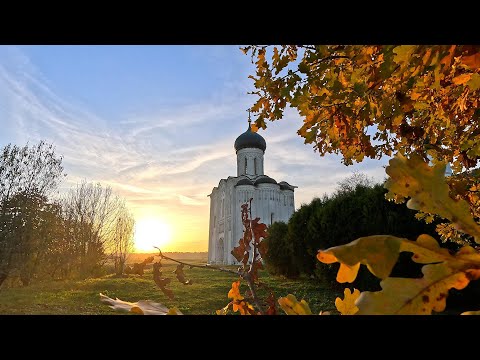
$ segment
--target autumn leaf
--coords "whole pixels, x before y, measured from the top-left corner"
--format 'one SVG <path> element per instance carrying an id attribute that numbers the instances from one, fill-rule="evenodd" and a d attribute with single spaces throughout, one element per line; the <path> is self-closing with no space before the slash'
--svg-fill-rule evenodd
<path id="1" fill-rule="evenodd" d="M 390 275 L 392 269 L 398 259 L 401 243 L 404 239 L 388 235 L 373 235 L 375 236 L 363 237 L 358 239 L 348 244 L 334 247 L 324 250 L 320 250 L 317 256 L 318 260 L 324 263 L 332 263 L 337 261 L 341 263 L 337 276 L 337 281 L 341 283 L 354 281 L 356 277 L 361 263 L 365 264 L 372 273 L 376 276 L 383 279 Z"/>
<path id="2" fill-rule="evenodd" d="M 228 311 L 232 304 L 233 303 L 230 303 L 228 304 L 223 308 L 218 310 L 216 310 L 216 315 L 227 315 Z"/>
<path id="3" fill-rule="evenodd" d="M 240 300 L 242 301 L 233 301 L 233 305 L 232 305 L 234 313 L 235 312 L 239 311 L 241 315 L 254 315 L 255 313 L 254 307 L 248 302 L 244 300 Z"/>
<path id="4" fill-rule="evenodd" d="M 192 285 L 192 281 L 189 279 L 187 280 L 183 271 L 184 265 L 182 264 L 178 264 L 175 271 L 173 272 L 175 273 L 178 280 L 180 282 L 185 285 Z"/>
<path id="5" fill-rule="evenodd" d="M 416 47 L 415 45 L 402 45 L 394 48 L 393 53 L 394 51 L 395 55 L 393 59 L 397 64 L 405 64 L 409 62 L 412 55 L 415 51 Z"/>
<path id="6" fill-rule="evenodd" d="M 359 310 L 358 314 L 429 314 L 433 311 L 439 312 L 445 310 L 445 299 L 450 288 L 463 289 L 472 280 L 480 279 L 480 252 L 469 246 L 463 247 L 454 255 L 439 246 L 437 241 L 428 235 L 423 234 L 415 241 L 389 236 L 380 236 L 360 238 L 350 244 L 339 246 L 319 252 L 318 256 L 319 260 L 328 263 L 335 261 L 347 261 L 350 266 L 361 263 L 365 264 L 374 275 L 382 274 L 382 270 L 377 268 L 377 262 L 384 258 L 390 265 L 382 269 L 390 268 L 392 262 L 396 262 L 399 252 L 404 251 L 413 253 L 412 259 L 416 262 L 427 264 L 421 269 L 425 277 L 417 279 L 383 277 L 381 284 L 382 290 L 378 292 L 362 292 L 355 303 Z M 388 275 L 390 271 L 384 271 L 383 275 Z"/>
<path id="7" fill-rule="evenodd" d="M 232 283 L 232 287 L 228 293 L 228 298 L 232 299 L 235 301 L 240 301 L 244 299 L 244 298 L 240 293 L 240 280 L 239 280 Z"/>
<path id="8" fill-rule="evenodd" d="M 470 79 L 472 75 L 471 73 L 467 73 L 458 76 L 452 79 L 452 82 L 457 85 L 461 85 L 467 83 Z"/>
<path id="9" fill-rule="evenodd" d="M 472 311 L 462 312 L 461 315 L 480 315 L 480 310 L 476 311 Z"/>
<path id="10" fill-rule="evenodd" d="M 134 303 L 121 300 L 117 298 L 115 300 L 101 293 L 100 294 L 100 301 L 106 304 L 111 308 L 115 310 L 129 312 L 136 314 L 145 315 L 184 315 L 176 308 L 169 308 L 159 303 L 154 302 L 149 300 L 142 300 Z"/>
<path id="11" fill-rule="evenodd" d="M 381 314 L 385 315 L 394 314 L 417 314 L 430 315 L 433 311 L 440 312 L 445 310 L 448 293 L 449 289 L 454 288 L 460 290 L 466 287 L 470 281 L 466 272 L 454 269 L 443 263 L 438 264 L 426 265 L 421 269 L 425 277 L 412 279 L 408 278 L 386 278 L 379 283 L 383 290 L 376 292 L 363 292 L 358 299 L 356 303 L 359 309 L 358 315 L 376 315 Z"/>
<path id="12" fill-rule="evenodd" d="M 280 307 L 284 310 L 287 315 L 312 315 L 312 313 L 307 302 L 303 299 L 299 302 L 294 295 L 289 294 L 285 297 L 280 297 L 278 300 Z"/>
<path id="13" fill-rule="evenodd" d="M 270 292 L 270 293 L 266 300 L 268 307 L 265 313 L 267 315 L 276 315 L 277 313 L 276 301 L 275 296 L 273 292 Z"/>
<path id="14" fill-rule="evenodd" d="M 474 73 L 466 84 L 472 90 L 478 90 L 480 87 L 480 76 L 478 73 Z"/>
<path id="15" fill-rule="evenodd" d="M 478 53 L 476 53 L 470 56 L 462 56 L 461 62 L 472 69 L 473 70 L 480 68 L 480 54 Z"/>
<path id="16" fill-rule="evenodd" d="M 353 294 L 349 288 L 345 288 L 344 293 L 344 297 L 343 301 L 340 297 L 337 297 L 335 301 L 335 305 L 338 311 L 343 315 L 353 315 L 357 313 L 359 309 L 355 304 L 355 302 L 360 295 L 360 291 L 354 288 Z"/>
<path id="17" fill-rule="evenodd" d="M 407 207 L 427 213 L 435 214 L 450 220 L 457 229 L 463 232 L 474 236 L 477 243 L 480 243 L 480 227 L 471 216 L 469 204 L 464 199 L 454 200 L 449 195 L 449 188 L 445 180 L 445 162 L 439 162 L 433 166 L 429 166 L 419 155 L 413 154 L 409 160 L 401 154 L 397 154 L 390 162 L 385 171 L 389 176 L 384 186 L 390 191 L 386 194 L 387 199 L 401 199 L 410 197 L 407 203 Z"/>
<path id="18" fill-rule="evenodd" d="M 239 246 L 235 247 L 234 248 L 231 252 L 231 253 L 235 258 L 237 261 L 241 262 L 244 258 L 246 252 L 246 248 L 243 242 L 243 240 L 241 240 Z"/>
<path id="19" fill-rule="evenodd" d="M 266 238 L 267 237 L 266 228 L 267 230 L 267 225 L 263 223 L 259 223 L 260 219 L 258 217 L 253 220 L 252 221 L 252 229 L 255 241 L 258 243 L 262 238 Z"/>
<path id="20" fill-rule="evenodd" d="M 172 290 L 171 289 L 167 289 L 166 286 L 172 281 L 168 278 L 162 278 L 162 273 L 160 269 L 162 265 L 160 264 L 162 263 L 158 262 L 153 264 L 153 279 L 156 284 L 161 290 L 170 300 L 174 300 L 174 294 Z"/>

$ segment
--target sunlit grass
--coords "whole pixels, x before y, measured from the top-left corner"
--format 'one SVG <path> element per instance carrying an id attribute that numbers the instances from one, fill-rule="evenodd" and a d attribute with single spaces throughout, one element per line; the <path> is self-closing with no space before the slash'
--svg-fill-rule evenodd
<path id="1" fill-rule="evenodd" d="M 163 275 L 170 277 L 172 281 L 169 286 L 174 292 L 176 298 L 172 302 L 154 285 L 150 266 L 144 276 L 115 277 L 111 275 L 100 278 L 76 281 L 52 281 L 34 284 L 28 287 L 16 288 L 0 288 L 0 314 L 119 314 L 100 302 L 98 293 L 102 292 L 113 298 L 117 297 L 126 301 L 135 301 L 147 299 L 162 303 L 170 307 L 176 306 L 185 314 L 213 314 L 228 303 L 227 293 L 236 277 L 230 274 L 209 270 L 195 268 L 191 269 L 184 268 L 187 277 L 192 279 L 193 285 L 183 285 L 177 281 L 173 272 L 176 265 L 164 260 Z M 277 298 L 292 293 L 299 299 L 305 298 L 309 303 L 313 312 L 317 313 L 321 310 L 335 310 L 334 299 L 342 294 L 323 286 L 314 280 L 308 279 L 291 280 L 269 275 L 265 272 L 261 272 L 261 279 L 274 290 Z"/>

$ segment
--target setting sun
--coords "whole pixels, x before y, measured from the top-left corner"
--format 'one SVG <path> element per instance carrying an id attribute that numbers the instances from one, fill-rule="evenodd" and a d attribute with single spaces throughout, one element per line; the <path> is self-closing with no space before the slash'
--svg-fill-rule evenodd
<path id="1" fill-rule="evenodd" d="M 155 246 L 162 248 L 170 244 L 172 232 L 170 226 L 158 218 L 143 218 L 136 221 L 135 228 L 135 250 L 138 252 L 152 252 L 156 251 Z"/>

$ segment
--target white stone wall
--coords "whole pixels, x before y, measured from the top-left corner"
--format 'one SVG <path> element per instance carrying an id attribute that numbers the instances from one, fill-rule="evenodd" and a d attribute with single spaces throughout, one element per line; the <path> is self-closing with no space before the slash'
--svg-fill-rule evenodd
<path id="1" fill-rule="evenodd" d="M 237 176 L 246 175 L 250 175 L 254 176 L 259 175 L 264 175 L 264 153 L 261 149 L 253 148 L 246 148 L 238 151 L 237 154 Z M 247 167 L 245 170 L 245 159 Z"/>
<path id="2" fill-rule="evenodd" d="M 241 221 L 241 206 L 252 197 L 252 218 L 260 217 L 260 222 L 270 225 L 273 217 L 273 222 L 278 221 L 288 222 L 295 210 L 294 201 L 294 192 L 291 190 L 281 190 L 278 184 L 263 183 L 256 186 L 250 185 L 245 185 L 233 186 L 238 182 L 238 177 L 229 177 L 231 178 L 221 180 L 218 187 L 213 190 L 210 196 L 211 200 L 210 209 L 210 229 L 208 261 L 211 263 L 234 264 L 235 260 L 231 253 L 234 247 L 238 245 L 238 241 L 243 235 L 243 225 Z M 220 244 L 220 240 L 223 240 L 223 250 Z M 222 198 L 223 202 L 224 210 L 222 210 Z"/>

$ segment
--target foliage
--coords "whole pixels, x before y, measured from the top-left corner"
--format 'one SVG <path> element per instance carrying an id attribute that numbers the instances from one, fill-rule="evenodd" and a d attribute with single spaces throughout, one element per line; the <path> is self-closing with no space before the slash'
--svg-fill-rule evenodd
<path id="1" fill-rule="evenodd" d="M 140 276 L 144 275 L 144 271 L 146 266 L 154 261 L 154 258 L 155 257 L 151 256 L 146 258 L 140 263 L 133 263 L 132 266 L 126 266 L 125 271 L 127 275 L 133 274 L 140 275 Z"/>
<path id="2" fill-rule="evenodd" d="M 226 314 L 229 309 L 234 312 L 238 312 L 243 315 L 266 314 L 276 314 L 276 306 L 274 301 L 272 301 L 273 295 L 271 291 L 263 302 L 267 304 L 268 308 L 265 311 L 258 294 L 256 286 L 261 285 L 258 279 L 258 271 L 263 269 L 262 259 L 267 253 L 267 246 L 264 240 L 267 236 L 267 226 L 260 222 L 260 218 L 252 219 L 251 212 L 251 204 L 253 198 L 241 206 L 241 216 L 244 229 L 243 236 L 239 241 L 239 245 L 230 252 L 241 264 L 238 272 L 240 280 L 232 283 L 232 287 L 228 294 L 228 298 L 233 300 L 222 309 L 216 312 L 219 314 Z M 246 281 L 249 289 L 248 294 L 242 295 L 240 292 L 241 279 Z"/>
<path id="3" fill-rule="evenodd" d="M 335 277 L 338 266 L 325 264 L 315 261 L 318 249 L 345 244 L 356 238 L 376 233 L 385 234 L 390 234 L 401 237 L 413 237 L 420 233 L 435 235 L 435 223 L 427 224 L 417 221 L 414 216 L 415 211 L 385 200 L 386 191 L 381 184 L 375 184 L 365 176 L 361 174 L 354 174 L 340 182 L 338 188 L 332 195 L 314 199 L 311 203 L 302 205 L 291 217 L 288 224 L 288 234 L 277 233 L 273 226 L 268 229 L 269 236 L 265 239 L 270 249 L 265 259 L 268 271 L 274 270 L 268 266 L 283 259 L 293 271 L 301 272 L 310 276 L 314 275 L 320 280 L 335 285 Z M 415 276 L 420 273 L 419 266 L 403 255 L 394 270 L 396 276 Z M 362 270 L 353 285 L 358 288 L 373 290 L 380 289 L 378 279 L 366 270 Z M 288 243 L 282 248 L 275 247 L 279 238 Z M 282 254 L 289 254 L 290 250 L 293 255 L 277 258 Z M 277 272 L 287 276 L 285 272 L 280 272 L 281 268 L 276 268 Z"/>
<path id="4" fill-rule="evenodd" d="M 359 298 L 360 292 L 357 288 L 352 293 L 349 288 L 345 288 L 344 293 L 344 297 L 343 301 L 340 297 L 337 297 L 335 301 L 335 305 L 338 311 L 343 315 L 353 315 L 357 313 L 360 309 L 355 305 L 355 301 Z"/>
<path id="5" fill-rule="evenodd" d="M 379 158 L 383 155 L 392 155 L 396 150 L 406 156 L 417 152 L 426 158 L 427 151 L 433 158 L 450 162 L 455 171 L 475 166 L 480 156 L 480 115 L 478 98 L 480 86 L 480 46 L 462 45 L 299 45 L 279 46 L 247 46 L 242 49 L 246 54 L 250 52 L 257 74 L 250 76 L 257 90 L 252 93 L 259 97 L 250 110 L 258 114 L 255 123 L 257 127 L 266 129 L 266 120 L 274 121 L 282 118 L 287 104 L 298 110 L 305 122 L 297 132 L 322 155 L 329 153 L 341 153 L 345 164 L 362 161 L 364 157 Z"/>
<path id="6" fill-rule="evenodd" d="M 279 297 L 278 302 L 287 315 L 313 315 L 308 304 L 304 299 L 298 301 L 294 295 L 290 294 L 285 297 Z"/>
<path id="7" fill-rule="evenodd" d="M 426 160 L 449 162 L 457 174 L 462 173 L 460 182 L 453 178 L 449 185 L 451 192 L 468 201 L 471 213 L 476 220 L 480 219 L 478 194 L 479 178 L 467 170 L 476 166 L 480 157 L 480 60 L 480 46 L 472 45 L 287 45 L 283 46 L 248 46 L 243 48 L 244 53 L 250 53 L 252 61 L 256 67 L 256 75 L 251 77 L 257 90 L 252 93 L 259 97 L 250 110 L 257 114 L 256 127 L 265 129 L 267 120 L 273 121 L 282 118 L 287 104 L 296 109 L 303 119 L 303 125 L 297 132 L 322 155 L 329 153 L 342 154 L 343 162 L 348 165 L 355 161 L 360 162 L 366 157 L 378 159 L 385 155 L 390 156 L 397 152 L 405 156 L 417 154 Z M 437 230 L 444 242 L 450 240 L 462 244 L 471 244 L 471 238 L 460 233 L 449 223 L 445 222 L 437 225 Z M 431 213 L 420 213 L 416 216 L 430 223 L 436 216 Z"/>
<path id="8" fill-rule="evenodd" d="M 267 232 L 268 235 L 265 239 L 268 251 L 264 257 L 265 266 L 268 271 L 273 274 L 282 274 L 288 277 L 293 278 L 299 275 L 298 267 L 295 265 L 293 244 L 288 236 L 288 225 L 283 222 L 275 222 L 268 227 Z"/>
<path id="9" fill-rule="evenodd" d="M 56 155 L 54 146 L 41 141 L 37 144 L 21 147 L 9 144 L 0 150 L 0 287 L 8 277 L 11 284 L 20 281 L 22 285 L 27 286 L 34 280 L 49 278 L 66 278 L 77 275 L 86 276 L 99 275 L 106 261 L 113 260 L 118 274 L 122 273 L 127 256 L 132 247 L 134 221 L 123 200 L 113 193 L 111 188 L 83 182 L 62 199 L 56 192 L 63 178 L 62 156 Z"/>
<path id="10" fill-rule="evenodd" d="M 246 53 L 250 52 L 257 71 L 253 78 L 258 100 L 250 109 L 257 114 L 256 127 L 266 128 L 265 121 L 281 119 L 287 104 L 298 110 L 304 121 L 298 133 L 322 155 L 329 153 L 341 153 L 346 165 L 362 161 L 364 157 L 377 158 L 397 152 L 386 171 L 390 176 L 385 185 L 389 190 L 387 198 L 399 201 L 409 198 L 408 207 L 422 211 L 416 216 L 430 223 L 435 219 L 443 218 L 451 222 L 437 224 L 437 230 L 443 240 L 451 239 L 459 243 L 479 242 L 478 226 L 479 214 L 478 179 L 468 170 L 476 166 L 480 157 L 479 97 L 480 81 L 480 47 L 465 45 L 429 46 L 417 45 L 385 46 L 330 45 L 324 46 L 273 46 L 270 52 L 267 46 L 248 46 L 242 49 Z M 362 237 L 348 245 L 337 246 L 320 252 L 319 257 L 324 263 L 341 262 L 337 277 L 340 282 L 353 282 L 363 262 L 372 273 L 381 278 L 382 292 L 363 292 L 355 303 L 360 309 L 358 313 L 428 313 L 444 310 L 449 289 L 462 289 L 479 276 L 478 251 L 467 245 L 453 255 L 445 249 L 441 249 L 433 238 L 425 234 L 419 237 L 415 246 L 408 240 L 389 235 Z M 416 279 L 390 277 L 401 251 L 414 252 L 413 261 L 425 264 L 422 269 L 423 277 Z M 447 184 L 443 178 L 447 161 L 457 174 Z M 427 257 L 425 248 L 436 252 L 436 256 Z M 430 159 L 434 163 L 433 169 L 424 162 Z"/>
<path id="11" fill-rule="evenodd" d="M 48 195 L 55 191 L 59 185 L 63 174 L 62 158 L 55 154 L 55 147 L 42 141 L 36 145 L 20 147 L 9 144 L 0 150 L 0 286 L 9 276 L 14 274 L 20 277 L 23 284 L 28 285 L 37 272 L 38 264 L 42 262 L 49 250 L 52 232 L 49 232 L 48 225 L 54 223 L 58 205 L 48 200 Z"/>
<path id="12" fill-rule="evenodd" d="M 380 283 L 382 290 L 377 292 L 362 292 L 355 304 L 359 309 L 358 314 L 429 314 L 445 310 L 447 297 L 450 289 L 463 289 L 473 280 L 480 278 L 480 252 L 469 245 L 463 247 L 453 255 L 446 248 L 441 248 L 433 237 L 423 234 L 413 241 L 388 235 L 379 235 L 360 238 L 348 244 L 319 251 L 318 258 L 323 263 L 341 262 L 337 277 L 338 283 L 351 282 L 356 278 L 359 267 L 362 263 L 376 276 L 382 279 Z M 406 206 L 435 213 L 451 220 L 456 228 L 475 236 L 475 240 L 479 242 L 477 225 L 472 219 L 465 202 L 452 200 L 446 190 L 447 186 L 443 179 L 445 163 L 439 163 L 431 168 L 414 156 L 410 159 L 398 155 L 390 161 L 386 172 L 392 176 L 385 185 L 389 190 L 389 197 L 397 199 L 412 196 Z M 423 278 L 401 278 L 389 277 L 400 252 L 412 252 L 412 261 L 426 265 L 422 267 Z"/>

